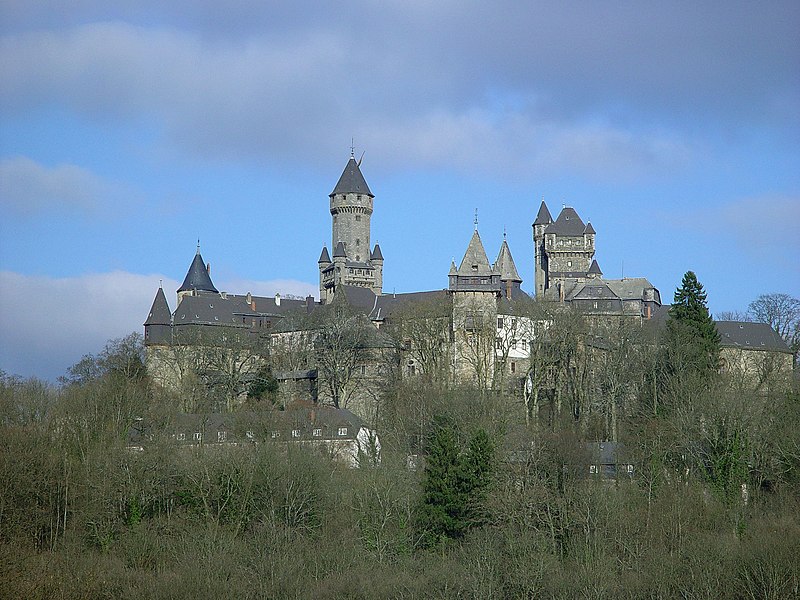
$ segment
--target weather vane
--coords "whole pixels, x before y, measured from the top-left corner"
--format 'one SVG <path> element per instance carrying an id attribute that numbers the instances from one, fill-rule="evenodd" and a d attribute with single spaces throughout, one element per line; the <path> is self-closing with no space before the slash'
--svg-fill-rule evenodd
<path id="1" fill-rule="evenodd" d="M 478 227 L 478 210 L 479 209 L 475 208 L 474 221 L 475 230 L 477 231 Z"/>

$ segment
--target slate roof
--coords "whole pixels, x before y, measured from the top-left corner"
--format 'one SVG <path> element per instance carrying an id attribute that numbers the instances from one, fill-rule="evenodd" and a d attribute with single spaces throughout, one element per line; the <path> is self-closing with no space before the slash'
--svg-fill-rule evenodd
<path id="1" fill-rule="evenodd" d="M 195 290 L 199 291 L 214 292 L 218 292 L 212 282 L 206 266 L 202 258 L 198 247 L 198 249 L 181 287 L 176 291 L 181 292 Z"/>
<path id="2" fill-rule="evenodd" d="M 364 194 L 374 198 L 361 172 L 358 164 L 352 156 L 348 162 L 342 174 L 330 196 L 349 193 Z"/>
<path id="3" fill-rule="evenodd" d="M 504 239 L 501 246 L 494 268 L 500 275 L 500 281 L 512 281 L 521 282 L 522 280 L 518 272 L 506 240 Z"/>
<path id="4" fill-rule="evenodd" d="M 208 325 L 222 325 L 244 327 L 251 326 L 248 318 L 273 317 L 277 320 L 293 312 L 308 310 L 307 300 L 281 298 L 279 305 L 274 298 L 266 297 L 250 296 L 250 304 L 246 295 L 201 293 L 196 295 L 185 296 L 174 313 L 173 322 L 175 326 L 195 324 Z M 315 303 L 311 303 L 312 309 L 319 306 Z"/>
<path id="5" fill-rule="evenodd" d="M 586 234 L 594 234 L 596 233 L 593 227 L 590 222 L 588 222 L 585 227 L 584 232 Z"/>
<path id="6" fill-rule="evenodd" d="M 556 221 L 545 228 L 545 234 L 555 234 L 565 236 L 583 236 L 586 226 L 573 208 L 569 207 L 563 208 Z"/>
<path id="7" fill-rule="evenodd" d="M 148 317 L 144 324 L 145 326 L 152 325 L 169 325 L 171 322 L 171 313 L 164 293 L 163 288 L 159 288 L 157 292 Z"/>
<path id="8" fill-rule="evenodd" d="M 546 225 L 552 223 L 552 217 L 544 201 L 542 201 L 535 222 L 534 220 L 534 225 Z"/>
<path id="9" fill-rule="evenodd" d="M 395 294 L 386 294 L 377 297 L 370 315 L 370 319 L 377 321 L 382 321 L 391 317 L 392 313 L 412 303 L 434 303 L 439 302 L 444 306 L 450 307 L 447 301 L 450 297 L 446 289 L 429 291 Z M 448 316 L 451 314 L 449 310 L 445 310 L 441 316 Z"/>
<path id="10" fill-rule="evenodd" d="M 720 336 L 720 343 L 722 347 L 726 347 L 756 350 L 764 350 L 777 352 L 792 353 L 784 340 L 767 324 L 761 323 L 730 321 L 718 321 L 715 323 Z"/>
<path id="11" fill-rule="evenodd" d="M 336 245 L 333 255 L 334 258 L 341 257 L 347 257 L 344 245 L 343 241 L 339 241 Z"/>
<path id="12" fill-rule="evenodd" d="M 623 300 L 630 300 L 635 299 L 640 300 L 644 298 L 644 293 L 646 289 L 655 288 L 646 278 L 625 278 L 618 280 L 604 280 L 613 291 Z"/>
<path id="13" fill-rule="evenodd" d="M 330 256 L 328 252 L 327 246 L 323 246 L 323 247 L 318 263 L 323 264 L 330 263 L 331 261 Z"/>
<path id="14" fill-rule="evenodd" d="M 458 270 L 458 275 L 469 276 L 488 276 L 494 274 L 489 262 L 483 245 L 478 232 L 476 228 Z"/>
<path id="15" fill-rule="evenodd" d="M 376 243 L 373 250 L 371 254 L 371 260 L 384 260 L 379 244 Z"/>
<path id="16" fill-rule="evenodd" d="M 602 275 L 602 272 L 597 261 L 598 260 L 593 260 L 588 271 L 588 274 L 597 274 Z"/>

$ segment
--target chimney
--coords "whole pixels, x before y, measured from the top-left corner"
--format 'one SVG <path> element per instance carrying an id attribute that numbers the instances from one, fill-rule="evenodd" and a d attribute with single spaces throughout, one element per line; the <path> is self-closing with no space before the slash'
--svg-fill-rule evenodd
<path id="1" fill-rule="evenodd" d="M 208 262 L 206 266 L 207 272 L 210 276 L 211 270 L 210 262 Z"/>
<path id="2" fill-rule="evenodd" d="M 281 298 L 280 294 L 276 292 L 275 297 L 275 302 L 276 306 L 280 306 L 281 302 Z"/>

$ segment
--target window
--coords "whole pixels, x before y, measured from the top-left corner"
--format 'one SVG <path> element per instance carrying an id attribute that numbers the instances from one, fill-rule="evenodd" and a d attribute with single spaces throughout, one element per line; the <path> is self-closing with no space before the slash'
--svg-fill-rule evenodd
<path id="1" fill-rule="evenodd" d="M 254 432 L 252 431 L 247 431 L 246 434 L 246 438 L 250 440 L 253 440 L 254 438 Z"/>
<path id="2" fill-rule="evenodd" d="M 315 437 L 321 437 L 322 435 L 322 429 L 320 428 L 314 428 L 312 432 L 312 436 Z"/>
<path id="3" fill-rule="evenodd" d="M 356 247 L 359 247 L 360 245 L 360 240 L 361 239 L 357 238 L 355 243 Z"/>
<path id="4" fill-rule="evenodd" d="M 512 374 L 516 372 L 516 364 L 513 360 L 510 364 L 510 370 Z"/>
<path id="5" fill-rule="evenodd" d="M 572 266 L 572 261 L 567 261 L 567 266 L 571 268 Z"/>
<path id="6" fill-rule="evenodd" d="M 626 466 L 626 472 L 629 474 L 633 474 L 634 470 L 634 466 L 631 464 L 627 465 Z"/>
<path id="7" fill-rule="evenodd" d="M 527 350 L 527 342 L 525 339 L 521 339 L 523 340 L 520 340 L 521 348 L 523 351 Z"/>
<path id="8" fill-rule="evenodd" d="M 202 437 L 202 433 L 198 432 L 195 432 L 193 435 L 193 439 L 196 441 L 201 441 Z"/>
<path id="9" fill-rule="evenodd" d="M 502 340 L 499 338 L 497 338 L 495 342 L 496 350 L 501 350 L 502 348 Z"/>
<path id="10" fill-rule="evenodd" d="M 177 440 L 180 441 L 185 441 L 185 433 L 178 433 L 176 437 Z"/>
<path id="11" fill-rule="evenodd" d="M 294 429 L 291 434 L 292 436 L 292 438 L 299 438 L 300 436 L 300 430 L 298 429 Z"/>
<path id="12" fill-rule="evenodd" d="M 276 431 L 272 431 L 271 434 L 271 438 L 274 439 L 280 437 L 280 432 Z"/>
<path id="13" fill-rule="evenodd" d="M 408 371 L 409 375 L 415 375 L 415 366 L 414 364 L 410 364 L 408 367 Z"/>
<path id="14" fill-rule="evenodd" d="M 360 374 L 363 375 L 361 376 L 366 375 L 366 367 L 365 365 L 361 365 L 360 368 Z"/>
<path id="15" fill-rule="evenodd" d="M 497 327 L 498 329 L 502 329 L 504 324 L 503 318 L 502 317 L 498 317 L 497 320 Z"/>
<path id="16" fill-rule="evenodd" d="M 355 221 L 359 222 L 361 221 L 361 217 L 360 215 L 356 215 L 355 217 Z"/>
<path id="17" fill-rule="evenodd" d="M 596 474 L 598 473 L 598 469 L 596 465 L 590 465 L 589 470 L 590 474 Z"/>
<path id="18" fill-rule="evenodd" d="M 221 442 L 225 442 L 227 438 L 227 432 L 225 431 L 218 431 L 217 434 L 217 441 L 221 443 Z"/>
<path id="19" fill-rule="evenodd" d="M 348 430 L 347 427 L 339 427 L 338 430 L 338 434 L 339 436 L 343 436 L 347 435 Z"/>

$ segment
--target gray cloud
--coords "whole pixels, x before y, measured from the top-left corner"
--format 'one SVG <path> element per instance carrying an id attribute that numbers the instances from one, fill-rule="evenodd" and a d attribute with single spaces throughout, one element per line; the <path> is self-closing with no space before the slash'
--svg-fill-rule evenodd
<path id="1" fill-rule="evenodd" d="M 11 13 L 17 29 L 4 35 L 0 50 L 7 59 L 0 68 L 0 104 L 8 111 L 25 111 L 57 101 L 86 116 L 147 116 L 162 124 L 168 143 L 215 158 L 321 163 L 355 134 L 363 145 L 388 157 L 386 164 L 409 165 L 423 155 L 429 164 L 468 170 L 476 164 L 503 172 L 511 165 L 563 169 L 591 176 L 612 175 L 632 164 L 638 170 L 673 168 L 687 160 L 687 155 L 709 128 L 740 127 L 756 122 L 796 128 L 800 47 L 795 32 L 800 12 L 795 3 L 756 6 L 751 3 L 697 4 L 677 11 L 674 7 L 558 3 L 559 8 L 504 2 L 463 7 L 441 3 L 347 3 L 329 9 L 306 3 L 261 8 L 252 2 L 195 3 L 165 7 L 145 3 L 136 9 L 83 2 L 64 31 L 54 21 L 49 31 L 28 31 L 32 23 L 48 22 L 42 11 L 21 8 Z M 577 160 L 563 160 L 564 152 L 578 152 Z M 657 115 L 657 126 L 641 126 Z"/>
<path id="2" fill-rule="evenodd" d="M 90 171 L 75 165 L 65 164 L 49 167 L 40 164 L 26 157 L 14 157 L 0 160 L 0 205 L 15 214 L 29 217 L 48 211 L 93 215 L 98 213 L 103 203 L 112 200 L 117 200 L 123 192 L 121 186 L 98 177 Z"/>

